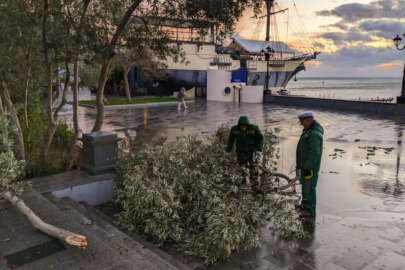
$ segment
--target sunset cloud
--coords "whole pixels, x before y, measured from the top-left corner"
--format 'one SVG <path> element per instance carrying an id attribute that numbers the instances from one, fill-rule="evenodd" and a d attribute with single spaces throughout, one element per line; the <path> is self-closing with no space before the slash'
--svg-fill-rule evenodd
<path id="1" fill-rule="evenodd" d="M 405 0 L 295 0 L 297 7 L 297 12 L 294 6 L 290 5 L 291 1 L 287 0 L 279 0 L 277 9 L 289 8 L 289 14 L 276 16 L 280 27 L 277 38 L 296 50 L 307 53 L 318 51 L 322 52 L 318 60 L 307 64 L 307 71 L 299 75 L 304 76 L 401 76 L 403 61 L 405 57 L 405 52 L 400 52 L 395 49 L 392 39 L 398 34 L 403 35 L 405 31 L 405 18 Z M 242 36 L 246 38 L 259 39 L 264 39 L 265 25 L 246 17 L 241 26 Z M 289 19 L 287 39 L 285 23 Z"/>
<path id="2" fill-rule="evenodd" d="M 395 61 L 394 61 L 386 63 L 381 63 L 379 66 L 379 67 L 384 68 L 400 67 L 404 66 L 404 62 L 402 61 L 397 60 Z"/>

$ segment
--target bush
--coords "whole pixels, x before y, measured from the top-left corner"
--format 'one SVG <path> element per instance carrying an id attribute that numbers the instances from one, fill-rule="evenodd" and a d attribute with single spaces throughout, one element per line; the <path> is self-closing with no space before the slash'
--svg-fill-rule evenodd
<path id="1" fill-rule="evenodd" d="M 16 195 L 18 195 L 22 193 L 25 185 L 22 183 L 20 181 L 24 171 L 24 162 L 16 160 L 13 150 L 13 143 L 11 137 L 13 134 L 13 130 L 10 125 L 5 114 L 0 114 L 0 175 L 0 194 L 4 192 L 11 192 Z"/>
<path id="2" fill-rule="evenodd" d="M 54 137 L 53 144 L 53 146 L 59 149 L 70 149 L 72 143 L 74 139 L 74 135 L 67 124 L 63 123 L 59 123 L 56 130 Z"/>
<path id="3" fill-rule="evenodd" d="M 46 161 L 41 160 L 40 156 L 44 145 L 44 138 L 48 125 L 48 120 L 45 114 L 38 104 L 31 106 L 28 109 L 29 127 L 27 128 L 23 120 L 20 121 L 24 136 L 24 143 L 26 154 L 26 159 L 25 178 L 32 178 L 56 174 L 61 173 L 65 171 L 70 157 L 70 149 L 74 136 L 69 127 L 69 126 L 63 123 L 58 123 L 58 124 L 51 147 Z M 19 118 L 24 119 L 21 115 Z M 20 111 L 20 115 L 24 112 Z"/>
<path id="4" fill-rule="evenodd" d="M 278 232 L 285 237 L 304 237 L 305 235 L 294 208 L 288 201 L 288 196 L 275 193 L 269 193 L 265 195 L 257 194 L 252 188 L 245 185 L 246 170 L 240 168 L 237 164 L 235 155 L 226 153 L 224 145 L 230 129 L 222 126 L 214 137 L 206 138 L 194 136 L 179 139 L 173 144 L 162 146 L 147 146 L 135 155 L 123 154 L 120 159 L 116 201 L 122 206 L 123 210 L 117 217 L 120 225 L 128 229 L 145 235 L 157 244 L 172 243 L 181 251 L 204 259 L 205 263 L 210 264 L 222 259 L 228 259 L 234 251 L 247 250 L 259 246 L 260 230 L 266 219 L 271 221 Z M 261 176 L 263 185 L 268 187 L 277 185 L 277 180 L 270 171 L 274 170 L 276 153 L 275 138 L 271 133 L 265 133 L 264 157 L 262 165 L 266 168 Z"/>

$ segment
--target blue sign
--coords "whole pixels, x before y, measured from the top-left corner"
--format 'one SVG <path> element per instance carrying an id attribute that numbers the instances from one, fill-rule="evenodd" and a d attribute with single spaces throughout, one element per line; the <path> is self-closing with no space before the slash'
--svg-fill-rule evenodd
<path id="1" fill-rule="evenodd" d="M 231 82 L 234 83 L 245 83 L 247 82 L 248 72 L 249 71 L 245 70 L 239 69 L 241 70 L 236 70 L 232 71 L 232 77 Z"/>

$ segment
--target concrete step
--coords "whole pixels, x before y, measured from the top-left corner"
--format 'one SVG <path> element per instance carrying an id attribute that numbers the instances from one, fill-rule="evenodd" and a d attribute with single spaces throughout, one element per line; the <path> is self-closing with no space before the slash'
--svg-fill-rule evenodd
<path id="1" fill-rule="evenodd" d="M 141 256 L 145 260 L 153 262 L 160 267 L 157 269 L 167 269 L 190 270 L 191 268 L 183 264 L 173 257 L 154 245 L 146 241 L 139 236 L 137 237 L 131 234 L 131 237 L 113 225 L 113 220 L 105 215 L 95 208 L 84 203 L 78 203 L 68 198 L 57 199 L 51 195 L 46 196 L 57 206 L 66 211 L 68 209 L 72 212 L 81 217 L 82 223 L 90 230 L 103 238 L 108 245 L 118 251 L 120 255 L 127 259 L 136 258 L 136 256 Z"/>

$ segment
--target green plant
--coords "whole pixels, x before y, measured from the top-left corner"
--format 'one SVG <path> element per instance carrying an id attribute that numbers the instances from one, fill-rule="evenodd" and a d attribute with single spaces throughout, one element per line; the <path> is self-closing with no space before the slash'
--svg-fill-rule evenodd
<path id="1" fill-rule="evenodd" d="M 183 253 L 203 258 L 207 265 L 228 257 L 235 251 L 246 250 L 259 246 L 260 230 L 268 218 L 276 231 L 285 237 L 306 237 L 305 233 L 287 194 L 275 193 L 259 194 L 244 183 L 248 172 L 237 164 L 235 155 L 226 153 L 224 144 L 229 134 L 229 127 L 221 127 L 215 136 L 207 138 L 195 136 L 179 138 L 176 142 L 162 146 L 147 146 L 135 155 L 122 153 L 120 160 L 116 202 L 122 206 L 123 211 L 117 215 L 119 225 L 145 235 L 157 244 L 173 243 Z M 277 186 L 278 179 L 271 173 L 275 171 L 276 145 L 275 135 L 266 132 L 263 163 L 257 164 L 267 169 L 261 173 L 262 186 L 270 187 Z"/>
<path id="2" fill-rule="evenodd" d="M 56 130 L 54 137 L 53 146 L 59 149 L 70 149 L 72 143 L 74 139 L 74 135 L 67 124 L 63 123 L 59 123 Z"/>
<path id="3" fill-rule="evenodd" d="M 24 136 L 24 144 L 26 151 L 26 155 L 25 178 L 32 178 L 60 173 L 64 172 L 68 163 L 70 147 L 73 140 L 73 133 L 65 123 L 58 123 L 52 144 L 48 156 L 50 157 L 47 162 L 42 162 L 40 156 L 44 143 L 44 135 L 48 125 L 47 117 L 41 108 L 38 103 L 33 103 L 28 109 L 29 128 L 28 129 L 22 121 L 21 124 Z M 20 117 L 21 122 L 23 118 L 24 117 Z M 20 110 L 20 114 L 24 113 Z"/>
<path id="4" fill-rule="evenodd" d="M 255 86 L 257 85 L 260 78 L 260 75 L 256 74 L 252 82 L 252 85 Z"/>
<path id="5" fill-rule="evenodd" d="M 10 125 L 6 115 L 4 114 L 0 114 L 0 176 L 0 194 L 6 192 L 10 192 L 13 194 L 18 195 L 22 193 L 26 184 L 20 181 L 23 175 L 25 162 L 23 161 L 18 161 L 15 157 L 13 150 L 13 145 L 12 136 L 14 131 Z"/>

